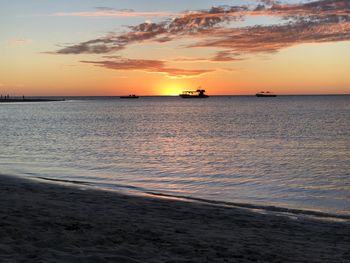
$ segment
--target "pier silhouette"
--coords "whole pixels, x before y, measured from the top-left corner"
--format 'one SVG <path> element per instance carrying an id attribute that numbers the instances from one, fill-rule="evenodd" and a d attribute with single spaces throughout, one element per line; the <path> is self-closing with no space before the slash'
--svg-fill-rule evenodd
<path id="1" fill-rule="evenodd" d="M 2 96 L 4 95 L 0 95 L 0 103 L 4 102 L 8 103 L 9 102 L 42 102 L 59 101 L 63 101 L 66 99 L 58 99 L 40 98 L 26 98 L 25 96 L 19 97 L 11 97 L 8 95 Z"/>

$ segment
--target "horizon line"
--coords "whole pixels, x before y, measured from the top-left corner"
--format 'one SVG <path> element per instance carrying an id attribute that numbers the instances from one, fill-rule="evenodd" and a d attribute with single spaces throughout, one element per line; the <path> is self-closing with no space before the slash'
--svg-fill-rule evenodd
<path id="1" fill-rule="evenodd" d="M 121 94 L 119 95 L 10 95 L 10 98 L 25 97 L 116 97 L 125 96 L 125 94 Z M 350 94 L 350 93 L 319 93 L 311 94 L 313 93 L 303 94 L 298 93 L 294 94 L 283 94 L 273 93 L 279 96 L 349 96 Z M 239 97 L 256 96 L 256 94 L 227 94 L 217 95 L 219 94 L 211 95 L 209 94 L 210 97 Z M 179 97 L 179 95 L 140 95 L 136 94 L 137 96 L 142 97 Z"/>

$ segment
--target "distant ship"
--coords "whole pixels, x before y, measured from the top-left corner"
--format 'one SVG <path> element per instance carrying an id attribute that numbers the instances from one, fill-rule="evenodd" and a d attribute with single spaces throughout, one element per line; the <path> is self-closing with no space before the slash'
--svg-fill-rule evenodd
<path id="1" fill-rule="evenodd" d="M 208 98 L 209 96 L 205 94 L 204 95 L 205 91 L 206 90 L 198 88 L 200 89 L 188 91 L 183 91 L 182 94 L 179 94 L 180 97 L 185 98 Z"/>
<path id="2" fill-rule="evenodd" d="M 259 97 L 275 97 L 278 95 L 269 92 L 269 91 L 264 92 L 263 90 L 262 92 L 256 93 L 256 96 Z"/>
<path id="3" fill-rule="evenodd" d="M 120 96 L 121 99 L 136 99 L 140 97 L 135 95 L 135 94 L 131 94 L 127 96 Z"/>

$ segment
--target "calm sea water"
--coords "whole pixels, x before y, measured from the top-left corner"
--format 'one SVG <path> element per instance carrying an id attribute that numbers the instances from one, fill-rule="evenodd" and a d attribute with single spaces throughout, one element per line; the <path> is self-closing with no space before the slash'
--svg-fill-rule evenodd
<path id="1" fill-rule="evenodd" d="M 72 100 L 61 102 L 0 104 L 0 173 L 90 182 L 97 187 L 145 192 L 150 191 L 166 194 L 186 196 L 233 202 L 238 202 L 313 210 L 342 214 L 350 214 L 350 96 L 281 96 L 274 98 L 239 97 L 213 97 L 202 100 L 188 100 L 175 97 L 144 97 L 134 100 L 103 98 Z"/>

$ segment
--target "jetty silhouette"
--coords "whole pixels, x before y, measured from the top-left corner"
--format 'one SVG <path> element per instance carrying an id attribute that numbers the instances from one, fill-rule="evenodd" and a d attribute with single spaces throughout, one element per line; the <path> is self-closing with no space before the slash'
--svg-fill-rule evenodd
<path id="1" fill-rule="evenodd" d="M 65 99 L 58 99 L 40 98 L 27 98 L 23 96 L 21 97 L 10 97 L 9 95 L 3 96 L 1 94 L 0 99 L 0 103 L 7 102 L 5 103 L 14 102 L 46 102 L 61 101 L 65 101 Z"/>

